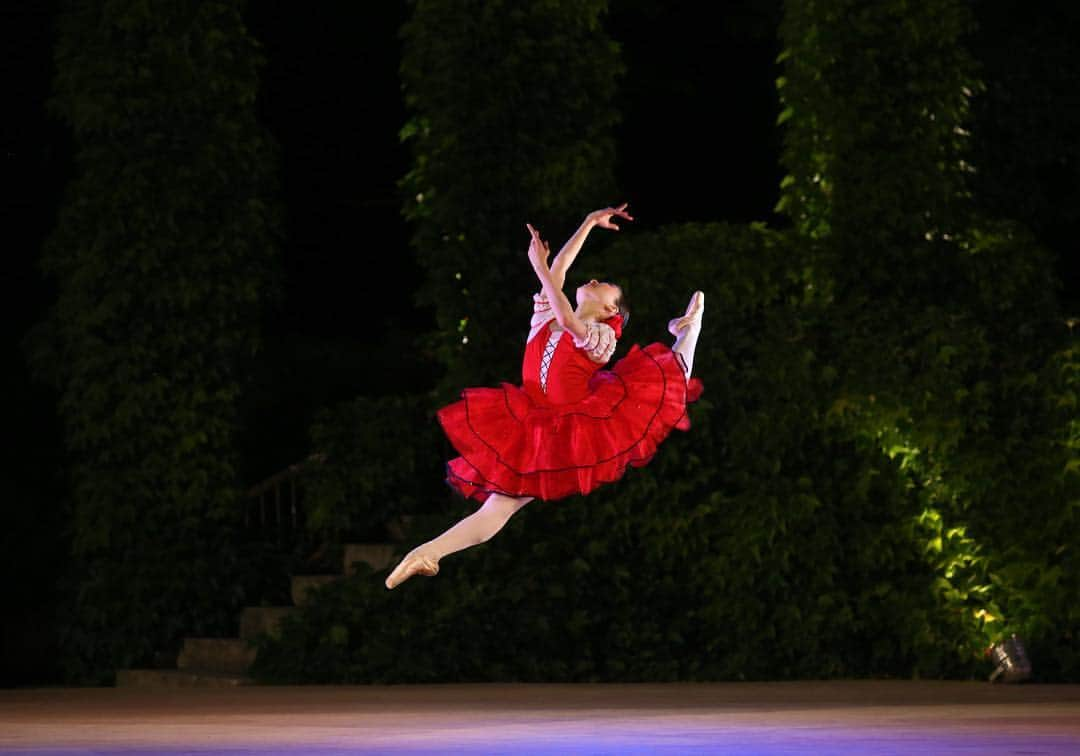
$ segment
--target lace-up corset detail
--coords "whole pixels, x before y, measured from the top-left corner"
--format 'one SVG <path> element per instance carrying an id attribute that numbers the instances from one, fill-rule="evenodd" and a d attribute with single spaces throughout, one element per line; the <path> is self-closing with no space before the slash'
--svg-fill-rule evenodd
<path id="1" fill-rule="evenodd" d="M 553 331 L 550 336 L 545 346 L 540 365 L 539 376 L 539 380 L 541 388 L 546 394 L 547 391 L 547 378 L 550 365 L 553 356 L 557 345 L 562 335 L 562 331 Z"/>
<path id="2" fill-rule="evenodd" d="M 522 385 L 527 386 L 534 400 L 545 405 L 557 405 L 582 400 L 589 392 L 589 383 L 599 368 L 610 359 L 616 343 L 615 331 L 608 324 L 585 320 L 586 334 L 580 339 L 567 329 L 559 327 L 550 303 L 540 294 L 534 295 L 534 309 L 522 365 Z"/>

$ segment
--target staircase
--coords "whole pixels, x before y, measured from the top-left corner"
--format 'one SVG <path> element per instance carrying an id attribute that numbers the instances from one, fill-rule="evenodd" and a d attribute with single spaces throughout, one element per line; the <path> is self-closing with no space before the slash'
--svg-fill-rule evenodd
<path id="1" fill-rule="evenodd" d="M 239 637 L 225 638 L 185 638 L 174 669 L 121 669 L 116 672 L 116 687 L 228 687 L 253 684 L 254 680 L 246 675 L 257 654 L 256 640 L 265 634 L 276 636 L 282 619 L 306 604 L 312 590 L 355 573 L 355 563 L 363 562 L 376 571 L 389 567 L 397 547 L 396 543 L 360 543 L 344 545 L 343 569 L 341 573 L 310 575 L 292 575 L 291 580 L 292 606 L 252 606 L 243 608 L 239 623 Z"/>

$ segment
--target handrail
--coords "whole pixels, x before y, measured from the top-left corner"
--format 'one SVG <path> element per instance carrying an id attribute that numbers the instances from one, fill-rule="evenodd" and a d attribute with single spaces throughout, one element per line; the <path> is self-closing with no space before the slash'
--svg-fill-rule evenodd
<path id="1" fill-rule="evenodd" d="M 266 495 L 272 491 L 274 498 L 275 541 L 281 545 L 283 539 L 283 525 L 281 488 L 287 482 L 290 489 L 288 509 L 290 515 L 292 531 L 296 531 L 298 527 L 296 479 L 314 466 L 325 462 L 327 455 L 319 451 L 310 455 L 303 461 L 292 464 L 251 487 L 246 493 L 244 511 L 244 528 L 251 527 L 250 516 L 251 504 L 254 500 L 258 500 L 259 516 L 259 528 L 265 528 L 267 524 L 267 516 Z"/>
<path id="2" fill-rule="evenodd" d="M 271 487 L 288 478 L 295 478 L 299 473 L 303 472 L 315 463 L 324 463 L 327 454 L 321 453 L 313 453 L 304 460 L 300 462 L 292 464 L 251 487 L 247 492 L 247 497 L 254 497 L 263 493 Z"/>

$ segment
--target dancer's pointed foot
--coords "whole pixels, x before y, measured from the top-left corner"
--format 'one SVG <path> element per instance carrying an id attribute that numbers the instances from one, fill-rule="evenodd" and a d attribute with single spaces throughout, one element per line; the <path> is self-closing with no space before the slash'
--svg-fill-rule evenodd
<path id="1" fill-rule="evenodd" d="M 685 314 L 681 317 L 673 319 L 668 323 L 668 329 L 671 334 L 678 337 L 684 329 L 693 324 L 700 324 L 704 308 L 704 296 L 703 292 L 699 290 L 694 292 L 687 307 Z"/>
<path id="2" fill-rule="evenodd" d="M 414 575 L 419 574 L 427 576 L 433 576 L 438 574 L 439 568 L 438 560 L 430 556 L 413 551 L 406 555 L 399 564 L 387 578 L 385 584 L 388 589 L 392 589 Z"/>

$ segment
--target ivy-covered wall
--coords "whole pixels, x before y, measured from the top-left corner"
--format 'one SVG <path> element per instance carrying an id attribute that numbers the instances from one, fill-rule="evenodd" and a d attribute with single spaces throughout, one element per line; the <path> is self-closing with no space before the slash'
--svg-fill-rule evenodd
<path id="1" fill-rule="evenodd" d="M 967 673 L 972 660 L 957 657 L 954 644 L 965 636 L 958 620 L 932 593 L 936 563 L 924 553 L 925 536 L 917 524 L 918 501 L 906 492 L 898 463 L 831 432 L 820 422 L 828 408 L 831 372 L 810 335 L 814 325 L 799 278 L 788 273 L 790 237 L 760 228 L 701 223 L 622 238 L 590 263 L 632 283 L 636 320 L 627 333 L 644 342 L 662 338 L 664 316 L 681 304 L 674 295 L 701 280 L 713 281 L 706 335 L 697 365 L 707 393 L 693 409 L 691 431 L 674 435 L 648 467 L 633 470 L 601 495 L 527 505 L 491 543 L 448 556 L 437 579 L 417 578 L 390 593 L 372 572 L 324 589 L 318 601 L 288 623 L 281 638 L 260 650 L 256 674 L 273 681 L 412 682 L 443 680 L 669 680 Z M 434 512 L 423 507 L 411 541 L 430 538 L 473 507 L 459 500 Z M 437 478 L 442 460 L 432 459 L 417 473 Z M 649 276 L 628 277 L 645 259 L 652 263 Z"/>
<path id="2" fill-rule="evenodd" d="M 507 348 L 506 317 L 537 283 L 525 257 L 529 239 L 526 221 L 538 227 L 557 252 L 559 241 L 574 231 L 591 207 L 615 202 L 613 128 L 619 117 L 614 100 L 622 70 L 617 45 L 600 26 L 607 0 L 521 3 L 508 0 L 414 0 L 411 18 L 401 31 L 405 43 L 401 71 L 405 103 L 411 115 L 400 134 L 412 147 L 413 169 L 402 179 L 403 211 L 414 227 L 412 245 L 426 275 L 419 294 L 420 303 L 435 307 L 437 328 L 426 344 L 446 370 L 436 392 L 441 400 L 453 399 L 464 385 L 493 383 L 520 369 L 517 349 Z"/>
<path id="3" fill-rule="evenodd" d="M 242 593 L 234 525 L 239 515 L 235 441 L 237 399 L 248 371 L 244 363 L 258 349 L 261 307 L 278 292 L 276 213 L 272 206 L 275 148 L 254 116 L 261 52 L 242 24 L 237 1 L 152 3 L 121 0 L 105 4 L 72 0 L 59 16 L 52 111 L 70 127 L 76 143 L 77 175 L 67 189 L 57 224 L 43 255 L 43 269 L 55 282 L 59 296 L 47 319 L 32 331 L 27 342 L 36 371 L 58 388 L 70 473 L 70 500 L 64 511 L 72 550 L 60 623 L 64 673 L 69 682 L 109 682 L 116 668 L 148 666 L 177 647 L 183 635 L 231 635 Z"/>
<path id="4" fill-rule="evenodd" d="M 1076 400 L 1067 387 L 1077 338 L 1060 309 L 1053 259 L 1021 225 L 1009 219 L 984 217 L 972 192 L 979 166 L 970 163 L 971 102 L 986 91 L 965 48 L 974 28 L 969 5 L 953 1 L 856 3 L 845 0 L 790 1 L 782 27 L 785 71 L 780 83 L 787 175 L 780 205 L 794 220 L 817 294 L 829 313 L 827 333 L 839 372 L 828 420 L 859 441 L 901 462 L 907 486 L 919 496 L 921 526 L 933 526 L 926 546 L 938 564 L 935 592 L 966 622 L 961 648 L 967 653 L 1012 631 L 1027 637 L 1047 676 L 1077 674 L 1075 643 L 1080 614 L 1060 599 L 1078 593 L 1077 485 L 1066 440 Z"/>
<path id="5" fill-rule="evenodd" d="M 779 86 L 785 168 L 780 209 L 793 223 L 785 230 L 717 223 L 679 225 L 587 243 L 574 272 L 623 284 L 635 314 L 615 358 L 632 342 L 668 341 L 664 325 L 699 287 L 709 301 L 695 367 L 706 387 L 687 434 L 675 433 L 651 463 L 590 497 L 528 504 L 492 542 L 446 557 L 438 578 L 417 577 L 391 592 L 373 572 L 328 587 L 261 649 L 255 673 L 270 682 L 409 682 L 452 680 L 645 680 L 892 676 L 966 677 L 986 674 L 985 646 L 1015 631 L 1026 637 L 1040 680 L 1080 679 L 1076 508 L 1080 468 L 1077 410 L 1080 347 L 1059 305 L 1052 258 L 1017 223 L 983 216 L 973 199 L 969 147 L 971 101 L 984 91 L 965 46 L 973 27 L 968 7 L 958 0 L 857 2 L 848 0 L 791 0 L 785 4 Z M 449 370 L 437 397 L 394 400 L 434 410 L 454 387 L 489 384 L 516 374 L 532 286 L 511 239 L 535 206 L 491 197 L 483 180 L 508 137 L 497 136 L 493 153 L 475 147 L 467 126 L 474 111 L 527 131 L 535 122 L 519 113 L 496 116 L 523 75 L 495 53 L 478 74 L 475 61 L 444 53 L 438 75 L 447 99 L 417 93 L 415 71 L 434 47 L 439 4 L 418 3 L 407 33 L 405 77 L 417 115 L 403 133 L 418 139 L 411 185 L 424 200 L 406 205 L 417 225 L 416 245 L 431 275 L 426 294 L 441 307 L 439 342 Z M 418 516 L 406 548 L 432 537 L 474 507 L 448 496 L 425 502 L 424 483 L 386 480 L 386 490 L 368 491 L 365 474 L 390 453 L 369 454 L 375 438 L 349 442 L 326 415 L 313 440 L 333 441 L 350 467 L 329 468 L 318 505 L 342 533 L 387 513 L 393 486 L 401 486 L 400 509 Z M 579 63 L 588 46 L 544 69 L 576 129 L 543 133 L 549 154 L 591 156 L 574 134 L 600 134 L 611 120 L 573 110 L 597 74 Z M 425 431 L 409 446 L 403 470 L 440 480 L 447 445 Z M 582 180 L 556 209 L 572 218 L 608 199 Z M 501 323 L 474 354 L 506 355 L 494 361 L 468 359 L 482 316 Z M 503 3 L 485 3 L 479 29 L 502 28 L 510 13 Z M 516 197 L 538 184 L 527 176 L 505 175 L 503 190 Z M 475 19 L 451 27 L 449 46 L 466 27 L 475 35 Z M 476 50 L 507 48 L 481 33 Z M 457 271 L 468 282 L 457 289 L 445 285 Z M 445 255 L 456 239 L 469 255 Z M 544 13 L 572 13 L 545 2 Z M 374 415 L 365 399 L 354 410 Z"/>

